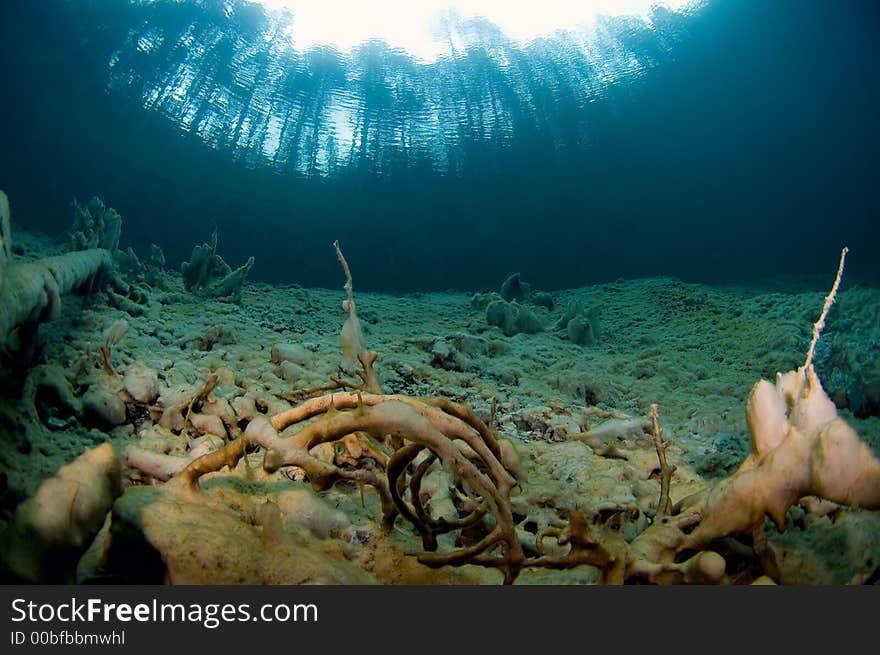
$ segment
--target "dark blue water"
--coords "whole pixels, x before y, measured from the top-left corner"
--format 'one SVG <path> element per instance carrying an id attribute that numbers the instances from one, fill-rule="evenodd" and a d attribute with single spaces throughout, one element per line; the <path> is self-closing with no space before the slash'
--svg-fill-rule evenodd
<path id="1" fill-rule="evenodd" d="M 428 65 L 382 43 L 367 43 L 347 56 L 328 48 L 293 52 L 277 18 L 239 0 L 138 3 L 104 0 L 8 0 L 0 4 L 0 81 L 3 91 L 3 152 L 0 185 L 10 196 L 16 223 L 56 234 L 70 225 L 70 199 L 100 195 L 124 216 L 123 243 L 143 254 L 154 241 L 175 266 L 218 227 L 221 253 L 234 265 L 256 256 L 252 279 L 336 287 L 340 281 L 330 242 L 340 239 L 362 290 L 487 289 L 515 270 L 541 289 L 658 274 L 705 282 L 746 282 L 757 278 L 828 275 L 843 244 L 851 246 L 847 280 L 880 284 L 879 76 L 880 10 L 875 2 L 710 0 L 694 13 L 655 12 L 651 21 L 606 18 L 589 50 L 565 35 L 519 46 L 484 21 L 452 22 L 447 27 L 466 45 Z"/>

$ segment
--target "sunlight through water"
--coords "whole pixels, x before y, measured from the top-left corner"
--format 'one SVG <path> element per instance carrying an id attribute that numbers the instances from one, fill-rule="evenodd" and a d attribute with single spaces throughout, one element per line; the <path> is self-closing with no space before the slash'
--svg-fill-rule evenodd
<path id="1" fill-rule="evenodd" d="M 574 31 L 592 28 L 598 16 L 629 16 L 648 17 L 654 7 L 659 5 L 675 11 L 692 2 L 687 0 L 585 0 L 578 2 L 567 0 L 543 0 L 539 2 L 525 2 L 505 0 L 377 0 L 370 2 L 352 2 L 348 0 L 254 0 L 272 11 L 290 11 L 293 16 L 291 39 L 295 49 L 302 51 L 314 46 L 330 45 L 346 53 L 363 42 L 373 39 L 382 40 L 392 47 L 404 50 L 419 60 L 430 61 L 450 53 L 451 39 L 448 29 L 444 28 L 447 18 L 453 15 L 463 19 L 482 18 L 497 26 L 506 37 L 522 44 L 528 43 L 539 37 L 550 35 L 559 30 Z"/>
<path id="2" fill-rule="evenodd" d="M 558 151 L 579 149 L 595 140 L 599 122 L 591 111 L 594 101 L 673 58 L 676 46 L 688 38 L 688 20 L 704 3 L 699 0 L 589 0 L 578 3 L 560 0 L 525 3 L 490 0 L 448 0 L 356 2 L 279 0 L 226 0 L 209 3 L 173 0 L 132 0 L 132 21 L 126 37 L 109 58 L 109 89 L 137 93 L 144 108 L 166 115 L 181 128 L 249 166 L 261 165 L 309 176 L 329 176 L 351 168 L 378 175 L 420 167 L 457 175 L 484 153 L 502 153 L 512 147 Z"/>

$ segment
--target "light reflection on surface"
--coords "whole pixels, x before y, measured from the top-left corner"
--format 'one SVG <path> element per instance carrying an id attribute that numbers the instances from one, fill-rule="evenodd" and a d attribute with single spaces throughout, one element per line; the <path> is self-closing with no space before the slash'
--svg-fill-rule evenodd
<path id="1" fill-rule="evenodd" d="M 372 39 L 382 40 L 394 48 L 402 49 L 421 61 L 431 61 L 450 53 L 450 36 L 445 24 L 452 15 L 462 19 L 481 18 L 493 24 L 509 39 L 520 44 L 527 44 L 540 37 L 548 36 L 559 30 L 590 30 L 600 16 L 628 16 L 649 17 L 655 5 L 661 4 L 671 10 L 679 10 L 691 0 L 666 0 L 660 3 L 655 0 L 541 0 L 537 2 L 498 0 L 376 0 L 369 2 L 353 2 L 346 0 L 252 0 L 272 11 L 289 11 L 293 16 L 293 24 L 290 34 L 293 47 L 301 51 L 317 46 L 330 46 L 347 53 L 360 44 Z"/>
<path id="2" fill-rule="evenodd" d="M 280 11 L 282 0 L 265 0 L 261 5 L 241 0 L 226 0 L 220 13 L 199 2 L 134 2 L 143 8 L 142 18 L 108 61 L 110 89 L 138 94 L 143 107 L 161 113 L 217 149 L 226 150 L 249 166 L 267 165 L 284 172 L 323 177 L 351 167 L 379 175 L 420 166 L 444 173 L 459 173 L 477 148 L 504 149 L 524 140 L 556 149 L 583 147 L 590 139 L 590 122 L 585 110 L 614 83 L 634 80 L 653 67 L 673 58 L 675 45 L 687 37 L 688 16 L 699 7 L 676 0 L 670 6 L 651 7 L 646 0 L 589 3 L 543 2 L 525 11 L 501 13 L 497 9 L 522 3 L 458 3 L 460 12 L 484 6 L 491 19 L 447 12 L 432 23 L 434 53 L 414 44 L 418 31 L 405 26 L 434 17 L 442 2 L 385 4 L 380 12 L 374 3 L 344 3 L 372 8 L 370 20 L 345 13 L 333 2 L 312 3 L 309 10 Z M 636 14 L 609 16 L 596 13 L 609 7 L 632 7 Z M 361 42 L 366 35 L 383 37 Z"/>

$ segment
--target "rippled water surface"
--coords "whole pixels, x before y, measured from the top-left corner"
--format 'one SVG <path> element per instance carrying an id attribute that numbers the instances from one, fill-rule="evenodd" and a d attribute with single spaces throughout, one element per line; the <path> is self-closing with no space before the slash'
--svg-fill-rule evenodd
<path id="1" fill-rule="evenodd" d="M 268 11 L 253 3 L 229 2 L 221 4 L 151 3 L 131 7 L 128 29 L 108 61 L 108 89 L 136 94 L 147 109 L 159 112 L 215 147 L 231 151 L 242 160 L 311 175 L 331 175 L 341 167 L 360 166 L 381 174 L 397 167 L 425 166 L 441 172 L 459 171 L 472 148 L 504 148 L 517 139 L 533 140 L 554 148 L 578 148 L 591 139 L 590 103 L 602 97 L 609 85 L 629 82 L 674 56 L 675 45 L 688 37 L 688 15 L 697 8 L 689 4 L 678 12 L 659 4 L 646 15 L 592 16 L 592 20 L 524 43 L 508 36 L 490 19 L 446 13 L 435 22 L 434 37 L 441 46 L 430 62 L 380 39 L 368 40 L 343 53 L 331 44 L 315 44 L 297 51 L 297 12 Z M 349 19 L 342 15 L 337 18 L 343 28 Z"/>

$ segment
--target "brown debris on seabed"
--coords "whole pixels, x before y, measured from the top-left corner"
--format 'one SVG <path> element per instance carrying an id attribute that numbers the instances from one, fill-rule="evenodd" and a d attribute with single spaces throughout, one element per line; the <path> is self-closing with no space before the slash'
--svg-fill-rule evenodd
<path id="1" fill-rule="evenodd" d="M 40 362 L 19 372 L 23 383 L 2 390 L 3 535 L 9 577 L 45 582 L 58 580 L 193 583 L 455 584 L 460 583 L 748 583 L 768 576 L 780 583 L 876 582 L 880 527 L 873 487 L 803 479 L 803 498 L 779 498 L 772 483 L 781 456 L 808 463 L 830 436 L 845 460 L 865 463 L 859 479 L 876 480 L 872 462 L 880 440 L 878 417 L 836 410 L 824 400 L 845 404 L 837 389 L 800 366 L 823 292 L 788 294 L 713 288 L 666 279 L 624 281 L 553 293 L 553 303 L 531 311 L 549 327 L 575 302 L 604 308 L 587 346 L 551 328 L 507 337 L 468 294 L 357 294 L 357 329 L 340 330 L 354 320 L 345 292 L 245 283 L 239 304 L 188 295 L 172 273 L 162 289 L 152 290 L 140 316 L 78 296 L 65 297 L 60 318 L 40 326 Z M 10 535 L 42 538 L 28 512 L 13 513 L 24 498 L 47 493 L 44 482 L 87 449 L 105 442 L 113 444 L 121 465 L 121 484 L 84 506 L 74 483 L 66 502 L 90 535 L 63 546 L 79 560 L 66 570 L 10 565 Z M 846 317 L 851 335 L 835 332 L 831 359 L 853 359 L 880 301 L 877 289 L 843 289 L 825 330 Z M 822 422 L 805 424 L 799 416 L 819 406 Z M 861 367 L 865 380 L 877 373 L 876 355 Z M 370 345 L 341 344 L 341 330 Z M 793 371 L 776 382 L 753 385 L 760 378 L 775 379 L 776 371 Z M 87 521 L 111 503 L 104 522 Z"/>

